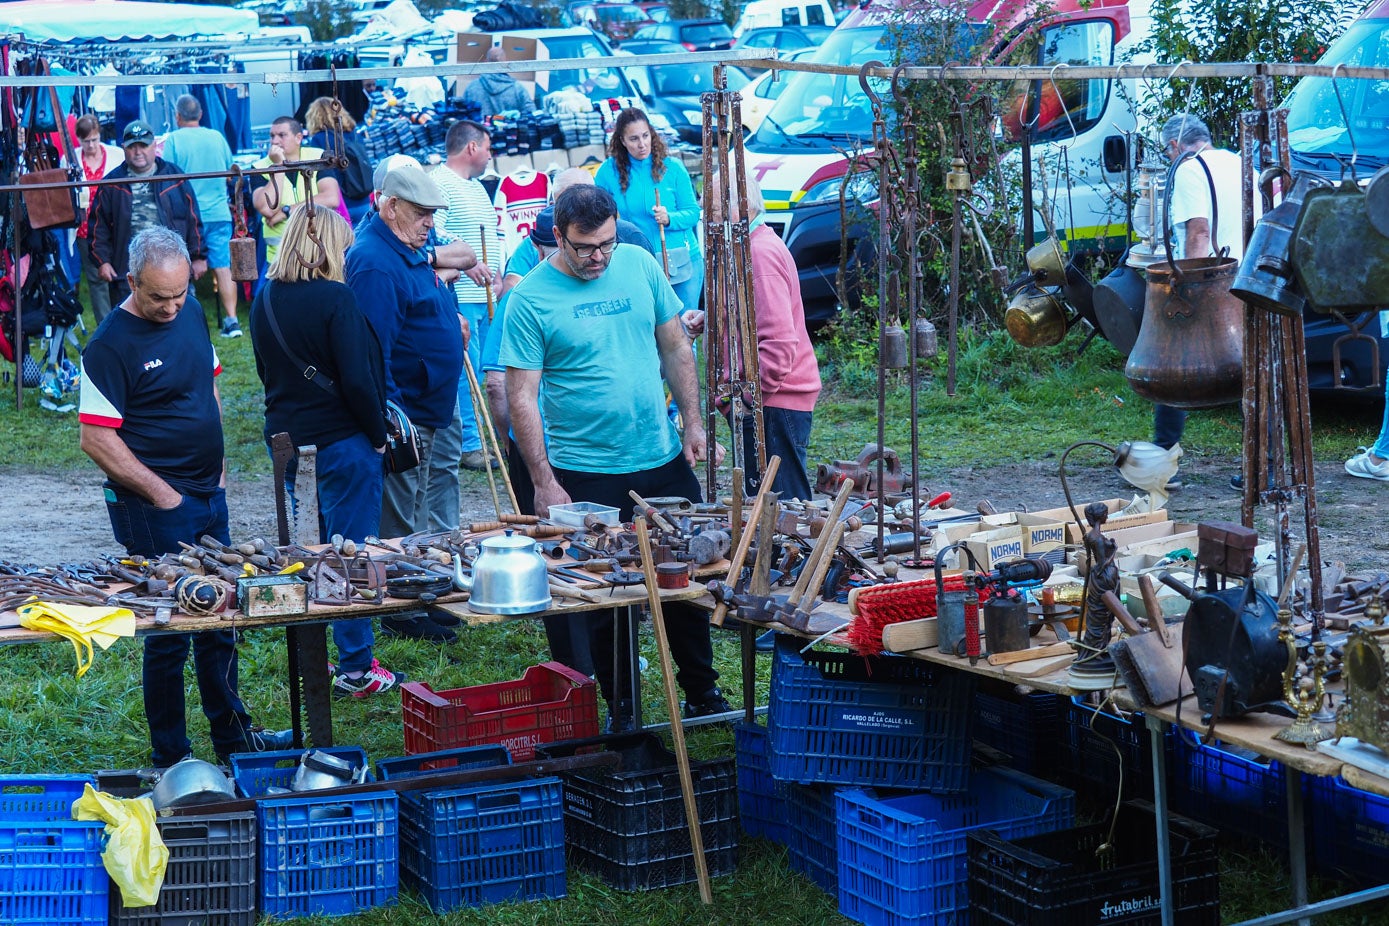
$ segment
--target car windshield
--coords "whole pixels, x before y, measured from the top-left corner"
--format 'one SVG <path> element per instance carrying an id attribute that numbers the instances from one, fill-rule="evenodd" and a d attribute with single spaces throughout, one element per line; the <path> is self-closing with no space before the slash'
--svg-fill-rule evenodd
<path id="1" fill-rule="evenodd" d="M 714 90 L 713 76 L 714 64 L 692 66 L 688 65 L 664 65 L 649 68 L 654 94 L 659 97 L 680 96 L 696 96 Z M 740 91 L 749 83 L 747 76 L 737 68 L 727 67 L 725 71 L 727 90 Z"/>
<path id="2" fill-rule="evenodd" d="M 598 17 L 602 22 L 646 22 L 649 18 L 645 12 L 635 5 L 626 5 L 624 6 L 602 7 L 594 7 Z"/>
<path id="3" fill-rule="evenodd" d="M 719 23 L 717 24 L 703 24 L 686 26 L 682 27 L 680 41 L 695 44 L 703 44 L 732 40 L 731 30 L 725 24 Z"/>
<path id="4" fill-rule="evenodd" d="M 1338 79 L 1341 102 L 1330 78 L 1308 77 L 1299 82 L 1287 100 L 1289 143 L 1295 154 L 1333 166 L 1336 158 L 1348 162 L 1352 154 L 1359 154 L 1357 168 L 1372 170 L 1387 163 L 1385 152 L 1389 150 L 1389 80 Z M 1370 19 L 1355 23 L 1332 45 L 1318 63 L 1365 67 L 1383 67 L 1389 64 L 1389 19 Z"/>
<path id="5" fill-rule="evenodd" d="M 579 92 L 595 101 L 618 97 L 631 97 L 635 95 L 625 76 L 619 68 L 608 66 L 614 59 L 594 37 L 582 35 L 549 37 L 543 40 L 551 59 L 572 58 L 584 58 L 603 59 L 601 63 L 595 59 L 593 67 L 548 72 L 548 94 L 566 90 Z M 540 72 L 542 78 L 546 72 Z"/>

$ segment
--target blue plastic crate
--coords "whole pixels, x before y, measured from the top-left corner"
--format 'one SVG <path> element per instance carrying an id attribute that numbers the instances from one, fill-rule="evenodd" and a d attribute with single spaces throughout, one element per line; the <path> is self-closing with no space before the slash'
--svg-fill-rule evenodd
<path id="1" fill-rule="evenodd" d="M 973 830 L 988 827 L 1006 838 L 1046 833 L 1074 825 L 1075 793 L 1009 769 L 987 769 L 976 773 L 967 794 L 942 796 L 922 793 L 880 799 L 854 789 L 841 789 L 836 796 L 839 861 L 839 909 L 842 914 L 870 926 L 909 924 L 960 926 L 968 923 L 967 862 L 967 834 Z"/>
<path id="2" fill-rule="evenodd" d="M 1307 777 L 1308 808 L 1306 816 L 1310 828 L 1307 855 L 1317 870 L 1329 875 L 1377 885 L 1383 883 L 1389 866 L 1389 798 L 1355 788 L 1341 778 Z"/>
<path id="3" fill-rule="evenodd" d="M 789 831 L 787 846 L 789 867 L 805 876 L 833 898 L 838 896 L 838 847 L 836 829 L 836 788 L 828 786 L 786 784 Z"/>
<path id="4" fill-rule="evenodd" d="M 405 884 L 416 889 L 435 912 L 484 904 L 557 898 L 566 896 L 562 789 L 558 777 L 523 781 L 486 783 L 443 789 L 401 792 L 401 869 Z M 486 746 L 421 754 L 377 763 L 383 779 L 406 777 L 446 768 L 484 768 L 511 764 L 511 758 L 504 746 Z"/>
<path id="5" fill-rule="evenodd" d="M 750 836 L 761 837 L 783 844 L 788 844 L 789 830 L 786 785 L 772 778 L 768 758 L 769 739 L 767 727 L 755 723 L 740 722 L 734 726 L 739 814 L 743 831 Z"/>
<path id="6" fill-rule="evenodd" d="M 300 796 L 262 800 L 257 806 L 260 856 L 260 907 L 262 915 L 286 917 L 317 915 L 343 915 L 396 902 L 398 890 L 398 803 L 396 793 L 343 796 Z"/>
<path id="7" fill-rule="evenodd" d="M 271 788 L 289 789 L 296 770 L 306 750 L 284 750 L 231 754 L 229 763 L 234 782 L 241 793 L 247 797 L 259 797 L 267 795 Z M 349 762 L 356 768 L 367 765 L 367 756 L 362 748 L 353 746 L 335 746 L 331 747 L 315 747 L 315 751 L 322 752 Z"/>
<path id="8" fill-rule="evenodd" d="M 100 857 L 104 822 L 76 822 L 71 819 L 71 805 L 91 779 L 83 776 L 0 776 L 0 922 L 10 926 L 102 926 L 107 922 L 109 880 Z"/>
<path id="9" fill-rule="evenodd" d="M 1100 793 L 1112 795 L 1122 779 L 1124 798 L 1151 799 L 1153 794 L 1151 736 L 1142 715 L 1137 713 L 1125 718 L 1086 703 L 1081 696 L 1074 696 L 1065 704 L 1065 730 L 1070 772 L 1076 785 L 1102 789 Z M 1165 746 L 1170 761 L 1172 747 L 1170 728 Z"/>
<path id="10" fill-rule="evenodd" d="M 918 789 L 944 793 L 964 791 L 969 783 L 974 676 L 899 656 L 865 657 L 853 654 L 811 651 L 801 655 L 799 641 L 779 634 L 774 659 L 769 712 L 770 766 L 774 778 L 785 781 Z"/>
<path id="11" fill-rule="evenodd" d="M 1050 772 L 1054 764 L 1055 746 L 1060 733 L 1061 717 L 1058 695 L 1047 692 L 1016 693 L 1011 686 L 981 689 L 975 695 L 975 740 L 1009 755 L 1011 767 L 1032 774 Z"/>
<path id="12" fill-rule="evenodd" d="M 1285 774 L 1281 763 L 1223 743 L 1202 744 L 1194 731 L 1179 729 L 1173 732 L 1171 771 L 1170 804 L 1173 811 L 1212 826 L 1223 832 L 1239 833 L 1267 846 L 1287 850 L 1289 836 L 1286 813 Z"/>

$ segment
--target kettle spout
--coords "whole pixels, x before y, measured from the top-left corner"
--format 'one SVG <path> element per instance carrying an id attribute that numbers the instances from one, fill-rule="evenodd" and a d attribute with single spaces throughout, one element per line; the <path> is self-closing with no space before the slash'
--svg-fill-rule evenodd
<path id="1" fill-rule="evenodd" d="M 471 592 L 473 584 L 473 578 L 471 574 L 465 574 L 463 567 L 463 558 L 460 554 L 455 554 L 454 559 L 454 568 L 452 580 L 452 586 L 456 591 L 465 592 Z"/>

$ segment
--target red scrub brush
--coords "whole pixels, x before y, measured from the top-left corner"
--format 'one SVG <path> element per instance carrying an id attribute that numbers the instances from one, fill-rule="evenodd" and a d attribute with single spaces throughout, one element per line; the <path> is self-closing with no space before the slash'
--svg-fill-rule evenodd
<path id="1" fill-rule="evenodd" d="M 849 605 L 853 620 L 846 636 L 851 647 L 860 654 L 877 654 L 883 652 L 883 629 L 890 624 L 937 616 L 937 584 L 934 578 L 855 588 L 850 594 Z M 943 578 L 944 591 L 963 591 L 966 587 L 962 574 Z M 979 606 L 976 602 L 968 602 L 966 606 L 967 616 Z M 967 624 L 978 625 L 967 620 Z"/>

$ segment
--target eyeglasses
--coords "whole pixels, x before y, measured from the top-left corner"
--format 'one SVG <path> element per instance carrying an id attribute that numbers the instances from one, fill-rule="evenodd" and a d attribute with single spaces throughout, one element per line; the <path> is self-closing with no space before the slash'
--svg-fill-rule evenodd
<path id="1" fill-rule="evenodd" d="M 596 245 L 589 245 L 575 246 L 566 236 L 562 236 L 563 240 L 574 252 L 579 259 L 588 259 L 598 250 L 604 255 L 611 255 L 619 242 L 615 239 Z"/>

